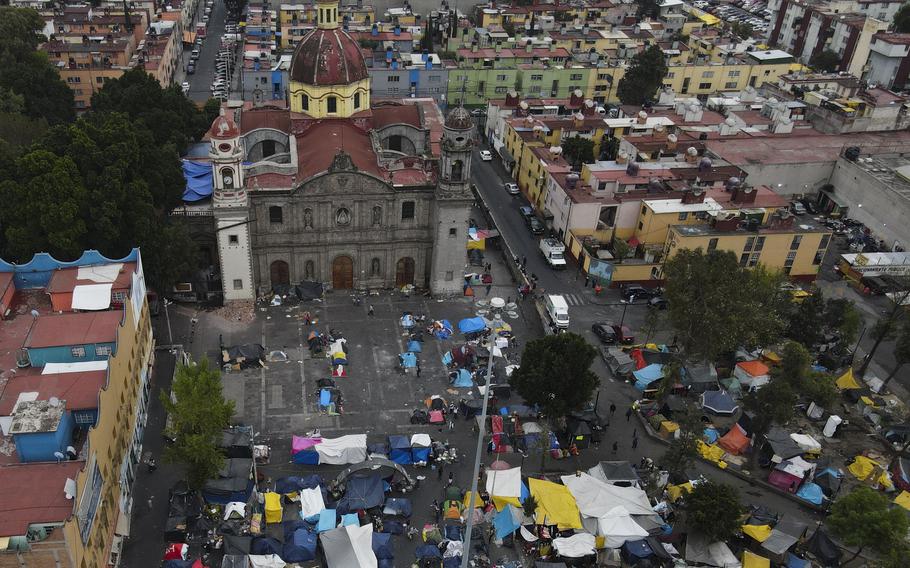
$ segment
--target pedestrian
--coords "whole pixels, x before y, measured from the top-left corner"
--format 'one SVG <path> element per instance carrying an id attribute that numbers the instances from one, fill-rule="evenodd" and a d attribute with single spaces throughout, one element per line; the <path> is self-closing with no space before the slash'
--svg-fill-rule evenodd
<path id="1" fill-rule="evenodd" d="M 153 507 L 153 498 L 150 496 L 147 501 L 147 504 L 149 512 L 151 512 Z"/>
<path id="2" fill-rule="evenodd" d="M 633 450 L 637 448 L 638 443 L 638 439 L 637 436 L 633 436 L 632 443 L 632 448 Z"/>
<path id="3" fill-rule="evenodd" d="M 489 296 L 492 286 L 493 285 L 487 284 L 485 288 L 486 290 L 486 295 Z"/>
<path id="4" fill-rule="evenodd" d="M 441 464 L 441 462 L 437 467 L 437 480 L 441 482 L 443 475 L 443 468 Z"/>
<path id="5" fill-rule="evenodd" d="M 522 256 L 522 268 L 525 268 L 527 263 L 527 258 L 526 256 Z"/>
<path id="6" fill-rule="evenodd" d="M 634 428 L 632 436 L 633 438 L 637 438 L 637 428 Z"/>
<path id="7" fill-rule="evenodd" d="M 147 463 L 148 472 L 153 473 L 157 468 L 157 464 L 155 460 L 155 459 L 150 457 Z"/>
<path id="8" fill-rule="evenodd" d="M 373 317 L 374 315 L 374 307 L 371 305 L 369 305 L 368 308 L 368 315 L 369 317 Z"/>
<path id="9" fill-rule="evenodd" d="M 511 303 L 511 296 L 509 296 L 507 297 L 507 301 L 506 303 L 507 305 Z"/>
<path id="10" fill-rule="evenodd" d="M 431 506 L 434 512 L 434 516 L 435 522 L 439 522 L 440 512 L 440 507 L 438 501 L 439 500 L 434 499 L 432 504 Z"/>
<path id="11" fill-rule="evenodd" d="M 633 411 L 631 407 L 626 411 L 626 414 L 627 422 L 629 422 L 633 413 Z"/>
<path id="12" fill-rule="evenodd" d="M 448 488 L 452 486 L 454 482 L 454 472 L 450 472 L 448 476 L 448 480 L 446 484 L 446 488 Z"/>
<path id="13" fill-rule="evenodd" d="M 589 275 L 586 274 L 585 277 L 584 287 L 587 288 L 590 281 L 590 279 Z"/>
<path id="14" fill-rule="evenodd" d="M 493 453 L 494 447 L 494 442 L 491 440 L 487 445 L 487 453 L 488 455 Z"/>
<path id="15" fill-rule="evenodd" d="M 421 368 L 419 362 L 418 362 L 416 366 L 416 376 L 419 377 L 420 377 L 421 372 Z"/>
<path id="16" fill-rule="evenodd" d="M 609 409 L 610 411 L 610 416 L 612 417 L 614 414 L 617 408 L 615 404 L 616 403 L 611 402 Z"/>
<path id="17" fill-rule="evenodd" d="M 618 449 L 618 441 L 615 441 L 612 446 L 612 454 L 614 455 L 617 453 Z"/>
<path id="18" fill-rule="evenodd" d="M 448 429 L 449 431 L 453 431 L 455 426 L 455 418 L 454 416 L 450 414 L 448 418 Z"/>

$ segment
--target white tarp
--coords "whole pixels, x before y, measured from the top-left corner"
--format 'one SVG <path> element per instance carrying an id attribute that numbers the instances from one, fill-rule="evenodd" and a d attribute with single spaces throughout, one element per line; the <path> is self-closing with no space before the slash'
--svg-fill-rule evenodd
<path id="1" fill-rule="evenodd" d="M 109 308 L 111 304 L 111 298 L 112 284 L 108 283 L 105 284 L 78 285 L 74 287 L 72 297 L 71 307 L 75 310 L 105 310 Z"/>
<path id="2" fill-rule="evenodd" d="M 561 480 L 576 500 L 580 513 L 585 516 L 598 518 L 606 514 L 616 506 L 623 506 L 631 515 L 653 515 L 654 511 L 644 491 L 633 487 L 624 487 L 612 485 L 599 480 L 584 472 L 577 475 L 570 475 L 562 476 Z"/>
<path id="3" fill-rule="evenodd" d="M 816 452 L 821 450 L 821 444 L 812 437 L 807 435 L 796 433 L 791 433 L 790 437 L 802 450 L 807 451 Z"/>
<path id="4" fill-rule="evenodd" d="M 489 495 L 497 497 L 517 498 L 521 498 L 521 467 L 517 467 L 503 470 L 486 470 L 486 490 Z"/>
<path id="5" fill-rule="evenodd" d="M 245 516 L 245 503 L 241 502 L 230 502 L 226 504 L 224 511 L 224 520 L 230 519 L 233 514 L 236 514 L 238 518 L 243 519 Z"/>
<path id="6" fill-rule="evenodd" d="M 103 371 L 108 369 L 108 360 L 102 360 L 98 361 L 93 361 L 69 363 L 47 363 L 42 370 L 42 375 L 97 371 Z"/>
<path id="7" fill-rule="evenodd" d="M 325 507 L 321 489 L 318 487 L 315 488 L 299 490 L 301 512 L 300 514 L 302 519 L 305 519 L 321 512 Z"/>
<path id="8" fill-rule="evenodd" d="M 686 543 L 685 560 L 689 563 L 700 563 L 721 568 L 741 568 L 741 563 L 725 543 L 721 542 L 708 543 L 707 539 L 703 535 L 697 534 L 689 533 Z"/>
<path id="9" fill-rule="evenodd" d="M 807 472 L 811 471 L 815 466 L 811 463 L 803 459 L 799 456 L 795 456 L 784 461 L 775 468 L 800 478 L 804 478 Z"/>
<path id="10" fill-rule="evenodd" d="M 431 447 L 432 443 L 431 437 L 427 434 L 423 433 L 419 433 L 417 434 L 413 434 L 410 441 L 412 447 Z"/>
<path id="11" fill-rule="evenodd" d="M 525 434 L 542 433 L 542 429 L 537 422 L 527 422 L 522 425 L 522 428 Z"/>
<path id="12" fill-rule="evenodd" d="M 123 267 L 123 263 L 111 263 L 102 265 L 88 266 L 82 266 L 77 269 L 77 275 L 76 280 L 81 281 L 86 280 L 97 283 L 114 283 Z"/>
<path id="13" fill-rule="evenodd" d="M 367 437 L 366 434 L 356 434 L 344 436 L 337 438 L 322 438 L 321 443 L 315 446 L 319 459 L 319 464 L 355 464 L 366 460 L 367 455 L 366 448 Z"/>
<path id="14" fill-rule="evenodd" d="M 597 523 L 597 529 L 599 534 L 605 537 L 605 542 L 604 546 L 608 548 L 620 548 L 626 541 L 633 540 L 638 540 L 648 536 L 650 534 L 635 522 L 627 510 L 621 506 L 617 506 L 612 509 L 605 515 L 598 518 Z"/>
<path id="15" fill-rule="evenodd" d="M 579 533 L 567 538 L 554 538 L 553 545 L 556 551 L 562 556 L 568 558 L 578 558 L 595 554 L 595 536 L 589 533 Z"/>
<path id="16" fill-rule="evenodd" d="M 251 568 L 284 568 L 287 564 L 277 555 L 273 554 L 271 555 L 249 555 L 248 557 Z"/>
<path id="17" fill-rule="evenodd" d="M 327 568 L 348 568 L 352 567 L 365 568 L 376 568 L 378 564 L 376 557 L 372 549 L 372 524 L 361 526 L 349 525 L 321 533 L 319 537 L 321 541 L 326 558 Z"/>

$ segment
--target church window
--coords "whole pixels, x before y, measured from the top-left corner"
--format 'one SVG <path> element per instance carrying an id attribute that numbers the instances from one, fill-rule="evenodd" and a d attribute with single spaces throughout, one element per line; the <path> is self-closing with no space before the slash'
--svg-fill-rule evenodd
<path id="1" fill-rule="evenodd" d="M 271 140 L 264 140 L 262 143 L 262 157 L 265 158 L 272 156 L 276 153 L 276 145 L 275 141 Z"/>
<path id="2" fill-rule="evenodd" d="M 460 160 L 456 160 L 452 163 L 451 172 L 451 181 L 461 181 L 463 174 L 463 162 Z"/>
<path id="3" fill-rule="evenodd" d="M 457 228 L 450 228 L 449 231 L 449 237 L 457 237 Z"/>
<path id="4" fill-rule="evenodd" d="M 301 96 L 301 106 L 302 110 L 307 111 L 309 110 L 309 99 L 308 95 L 304 94 L 302 95 Z"/>
<path id="5" fill-rule="evenodd" d="M 327 113 L 337 113 L 337 98 L 334 96 L 329 96 L 327 99 Z"/>
<path id="6" fill-rule="evenodd" d="M 235 290 L 239 290 L 243 289 L 243 283 L 242 279 L 234 279 L 233 282 L 233 287 Z"/>
<path id="7" fill-rule="evenodd" d="M 269 217 L 270 223 L 275 224 L 283 224 L 283 211 L 282 207 L 278 206 L 270 206 L 269 209 Z"/>
<path id="8" fill-rule="evenodd" d="M 239 243 L 239 239 L 238 235 L 234 234 L 230 234 L 228 238 L 229 238 L 229 244 L 234 245 L 240 244 Z"/>
<path id="9" fill-rule="evenodd" d="M 402 203 L 401 216 L 401 220 L 411 220 L 415 218 L 415 201 L 406 201 Z"/>
<path id="10" fill-rule="evenodd" d="M 361 104 L 361 96 L 359 92 L 354 93 L 353 103 L 354 109 L 359 109 Z"/>

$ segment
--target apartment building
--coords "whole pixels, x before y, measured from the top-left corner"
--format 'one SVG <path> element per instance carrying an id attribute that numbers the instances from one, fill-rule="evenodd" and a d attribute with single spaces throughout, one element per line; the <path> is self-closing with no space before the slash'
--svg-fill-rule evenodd
<path id="1" fill-rule="evenodd" d="M 144 39 L 138 45 L 138 61 L 150 75 L 154 76 L 164 88 L 168 87 L 172 84 L 175 71 L 178 67 L 183 48 L 182 35 L 179 31 L 176 21 L 162 20 L 150 23 Z"/>
<path id="2" fill-rule="evenodd" d="M 405 54 L 397 53 L 393 55 L 378 57 L 375 52 L 366 58 L 367 66 L 371 81 L 372 96 L 376 98 L 400 98 L 405 97 L 432 98 L 439 104 L 445 104 L 448 90 L 449 73 L 454 68 L 454 64 L 442 60 L 435 54 L 409 53 Z"/>
<path id="3" fill-rule="evenodd" d="M 862 76 L 866 82 L 888 89 L 901 90 L 907 88 L 910 71 L 910 34 L 890 33 L 878 33 L 873 36 L 867 65 Z"/>
<path id="4" fill-rule="evenodd" d="M 118 78 L 136 64 L 134 57 L 138 43 L 134 35 L 128 34 L 115 37 L 109 34 L 98 40 L 94 40 L 87 36 L 58 35 L 54 41 L 47 42 L 40 47 L 46 52 L 51 62 L 57 69 L 62 80 L 66 82 L 74 94 L 74 105 L 77 110 L 84 110 L 90 107 L 92 95 L 102 88 L 107 81 Z"/>

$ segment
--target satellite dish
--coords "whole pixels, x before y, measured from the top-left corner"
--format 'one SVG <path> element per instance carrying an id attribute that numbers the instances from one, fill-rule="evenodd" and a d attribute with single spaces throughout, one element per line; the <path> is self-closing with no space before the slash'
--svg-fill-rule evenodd
<path id="1" fill-rule="evenodd" d="M 50 397 L 49 401 L 48 401 L 50 406 L 55 408 L 60 406 L 60 401 L 61 400 L 56 397 Z"/>
<path id="2" fill-rule="evenodd" d="M 573 92 L 573 94 L 577 97 L 582 97 L 583 95 L 583 91 L 580 89 L 575 89 Z"/>

